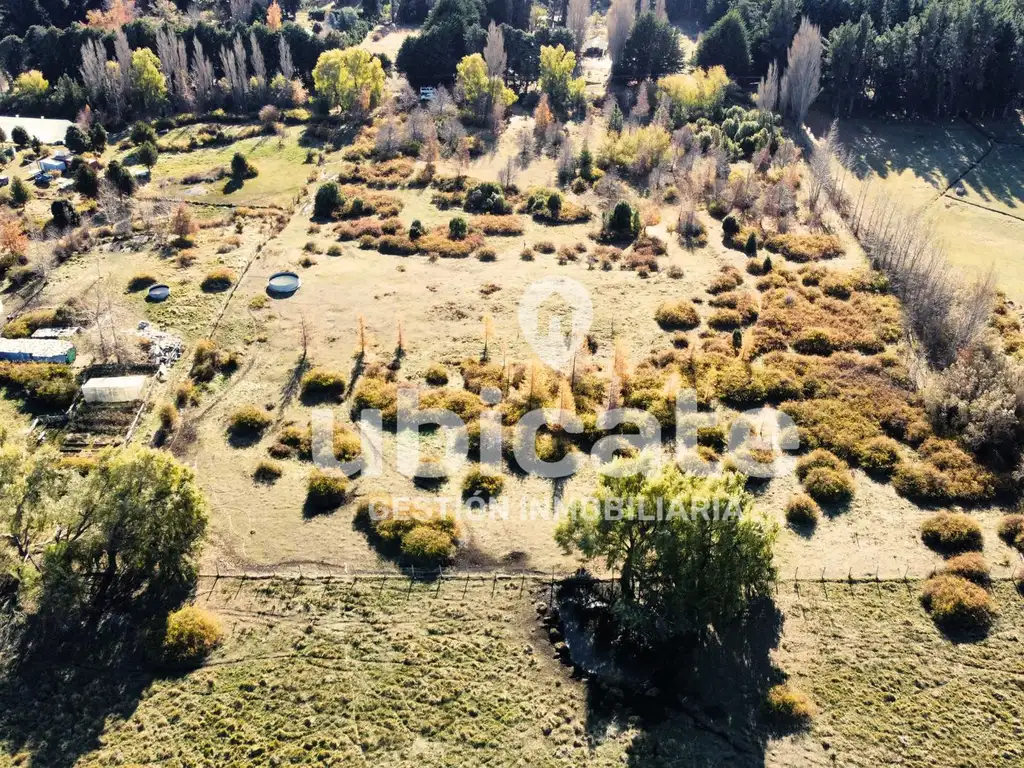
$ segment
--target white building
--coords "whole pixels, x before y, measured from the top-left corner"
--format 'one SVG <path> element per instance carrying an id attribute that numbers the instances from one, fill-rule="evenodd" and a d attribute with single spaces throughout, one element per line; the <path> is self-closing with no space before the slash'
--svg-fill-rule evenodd
<path id="1" fill-rule="evenodd" d="M 122 377 L 94 378 L 87 381 L 83 386 L 81 391 L 85 402 L 91 404 L 111 404 L 135 402 L 142 399 L 147 381 L 147 376 L 126 376 Z"/>

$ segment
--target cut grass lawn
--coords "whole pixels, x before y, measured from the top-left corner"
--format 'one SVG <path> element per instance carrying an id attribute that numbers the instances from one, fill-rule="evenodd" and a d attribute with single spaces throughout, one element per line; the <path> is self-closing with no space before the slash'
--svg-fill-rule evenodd
<path id="1" fill-rule="evenodd" d="M 808 734 L 769 742 L 765 749 L 736 748 L 727 722 L 702 731 L 688 715 L 676 714 L 646 724 L 627 710 L 612 724 L 589 712 L 586 686 L 555 663 L 547 636 L 538 634 L 534 603 L 547 595 L 528 580 L 521 596 L 518 580 L 497 583 L 482 578 L 434 585 L 369 579 L 333 585 L 270 581 L 256 586 L 206 582 L 199 603 L 217 612 L 228 634 L 225 643 L 199 670 L 150 683 L 126 675 L 122 688 L 137 696 L 115 701 L 107 687 L 36 691 L 48 710 L 41 719 L 24 689 L 4 690 L 20 700 L 1 707 L 0 738 L 10 754 L 54 764 L 238 766 L 262 764 L 273 756 L 282 764 L 475 765 L 794 766 L 827 764 L 832 755 L 843 766 L 1021 765 L 1020 733 L 1024 719 L 1024 665 L 1018 645 L 1024 615 L 1021 596 L 1005 581 L 994 588 L 1003 615 L 988 638 L 976 644 L 955 644 L 943 636 L 920 607 L 918 584 L 801 584 L 797 594 L 786 585 L 779 600 L 787 619 L 778 661 L 794 686 L 808 693 L 819 711 Z"/>

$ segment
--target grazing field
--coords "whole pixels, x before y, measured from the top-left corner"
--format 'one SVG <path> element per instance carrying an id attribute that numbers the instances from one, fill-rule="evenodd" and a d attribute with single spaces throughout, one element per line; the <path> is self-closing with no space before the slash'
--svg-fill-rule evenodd
<path id="1" fill-rule="evenodd" d="M 889 123 L 871 120 L 843 120 L 840 125 L 841 141 L 852 153 L 859 176 L 877 186 L 911 210 L 924 210 L 946 246 L 952 262 L 975 276 L 993 269 L 999 286 L 1017 303 L 1024 303 L 1024 286 L 1018 245 L 1024 237 L 1024 151 L 1020 125 L 1009 121 L 982 124 L 981 130 L 962 120 L 934 125 Z M 956 191 L 962 183 L 962 195 Z"/>
<path id="2" fill-rule="evenodd" d="M 960 644 L 943 637 L 920 608 L 915 584 L 780 584 L 781 634 L 773 658 L 780 671 L 809 692 L 820 713 L 809 732 L 789 735 L 722 719 L 738 696 L 707 679 L 682 702 L 658 706 L 658 715 L 639 698 L 612 711 L 589 682 L 559 663 L 534 606 L 548 599 L 547 586 L 514 578 L 493 584 L 487 576 L 432 584 L 368 578 L 325 585 L 282 581 L 244 585 L 203 580 L 198 603 L 216 611 L 229 637 L 201 669 L 148 682 L 146 677 L 125 680 L 123 700 L 76 677 L 83 689 L 6 690 L 0 739 L 15 765 L 34 752 L 33 764 L 93 766 L 165 764 L 203 766 L 249 765 L 277 758 L 286 764 L 465 765 L 589 765 L 676 766 L 903 765 L 912 767 L 964 763 L 1006 768 L 1020 763 L 1024 672 L 1018 652 L 1022 602 L 1010 584 L 995 587 L 1003 614 L 995 632 L 981 644 Z M 44 696 L 49 696 L 45 718 L 33 716 Z M 744 716 L 758 721 L 756 708 Z"/>

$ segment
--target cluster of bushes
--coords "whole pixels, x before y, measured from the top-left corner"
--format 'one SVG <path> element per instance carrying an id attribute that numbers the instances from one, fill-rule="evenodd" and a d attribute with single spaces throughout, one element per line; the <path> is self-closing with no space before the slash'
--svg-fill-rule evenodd
<path id="1" fill-rule="evenodd" d="M 563 224 L 582 223 L 590 220 L 591 215 L 589 211 L 565 199 L 560 192 L 546 189 L 530 190 L 524 205 L 521 207 L 522 212 L 530 214 L 536 221 L 552 224 Z"/>
<path id="2" fill-rule="evenodd" d="M 393 189 L 403 185 L 414 173 L 415 167 L 412 161 L 404 158 L 370 162 L 348 163 L 344 164 L 338 174 L 338 182 L 346 184 L 361 184 L 374 189 Z"/>
<path id="3" fill-rule="evenodd" d="M 814 717 L 816 710 L 813 703 L 805 693 L 787 683 L 773 686 L 769 689 L 765 703 L 766 714 L 779 725 L 786 727 L 806 727 Z"/>
<path id="4" fill-rule="evenodd" d="M 217 374 L 228 376 L 238 369 L 239 361 L 239 355 L 235 352 L 222 350 L 211 340 L 201 340 L 197 345 L 193 358 L 193 363 L 190 372 L 190 378 L 195 381 L 201 383 L 212 381 Z"/>
<path id="5" fill-rule="evenodd" d="M 1024 515 L 1020 514 L 1005 515 L 1000 522 L 998 529 L 998 535 L 1006 544 L 1024 552 Z"/>
<path id="6" fill-rule="evenodd" d="M 763 246 L 768 250 L 782 255 L 789 260 L 800 263 L 804 263 L 837 258 L 843 255 L 844 250 L 838 236 L 823 234 L 778 233 L 771 233 L 764 237 Z"/>
<path id="7" fill-rule="evenodd" d="M 486 235 L 499 236 L 515 236 L 522 235 L 525 230 L 523 221 L 520 217 L 513 215 L 484 215 L 476 217 L 473 221 L 474 226 Z"/>
<path id="8" fill-rule="evenodd" d="M 642 230 L 642 226 L 639 211 L 624 200 L 620 200 L 610 213 L 605 214 L 602 218 L 602 225 L 598 239 L 602 242 L 618 242 L 635 240 Z"/>
<path id="9" fill-rule="evenodd" d="M 356 521 L 367 534 L 371 541 L 386 554 L 418 567 L 436 567 L 447 564 L 455 556 L 457 529 L 455 519 L 441 515 L 438 508 L 419 508 L 409 511 L 401 511 L 394 508 L 389 497 L 370 497 L 360 502 L 356 515 Z"/>
<path id="10" fill-rule="evenodd" d="M 465 195 L 463 208 L 466 212 L 488 214 L 499 216 L 512 213 L 514 207 L 505 199 L 503 190 L 500 185 L 492 182 L 482 182 L 474 187 Z"/>
<path id="11" fill-rule="evenodd" d="M 47 409 L 66 409 L 71 405 L 77 395 L 79 388 L 70 367 L 66 365 L 42 363 L 0 363 L 0 388 L 4 388 L 9 396 L 21 399 L 34 408 Z"/>
<path id="12" fill-rule="evenodd" d="M 920 460 L 903 462 L 893 471 L 892 480 L 894 489 L 903 496 L 914 501 L 929 503 L 977 503 L 992 499 L 999 489 L 998 478 L 990 471 L 978 463 L 977 459 L 965 451 L 952 441 L 933 437 L 926 440 L 918 449 Z"/>
<path id="13" fill-rule="evenodd" d="M 45 309 L 29 310 L 19 315 L 4 326 L 2 337 L 13 339 L 28 338 L 37 330 L 41 328 L 66 327 L 76 325 L 81 317 L 81 307 L 74 302 L 67 302 L 59 307 Z"/>

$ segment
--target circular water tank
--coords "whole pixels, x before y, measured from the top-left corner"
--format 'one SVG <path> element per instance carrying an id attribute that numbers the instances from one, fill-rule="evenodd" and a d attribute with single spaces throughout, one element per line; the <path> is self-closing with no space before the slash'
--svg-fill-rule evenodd
<path id="1" fill-rule="evenodd" d="M 161 302 L 166 300 L 170 296 L 171 290 L 169 286 L 164 284 L 158 284 L 149 288 L 147 296 L 147 300 L 154 302 Z"/>
<path id="2" fill-rule="evenodd" d="M 277 297 L 288 297 L 295 293 L 299 288 L 301 284 L 301 280 L 297 274 L 293 272 L 279 272 L 274 274 L 269 278 L 267 290 L 270 295 Z"/>

